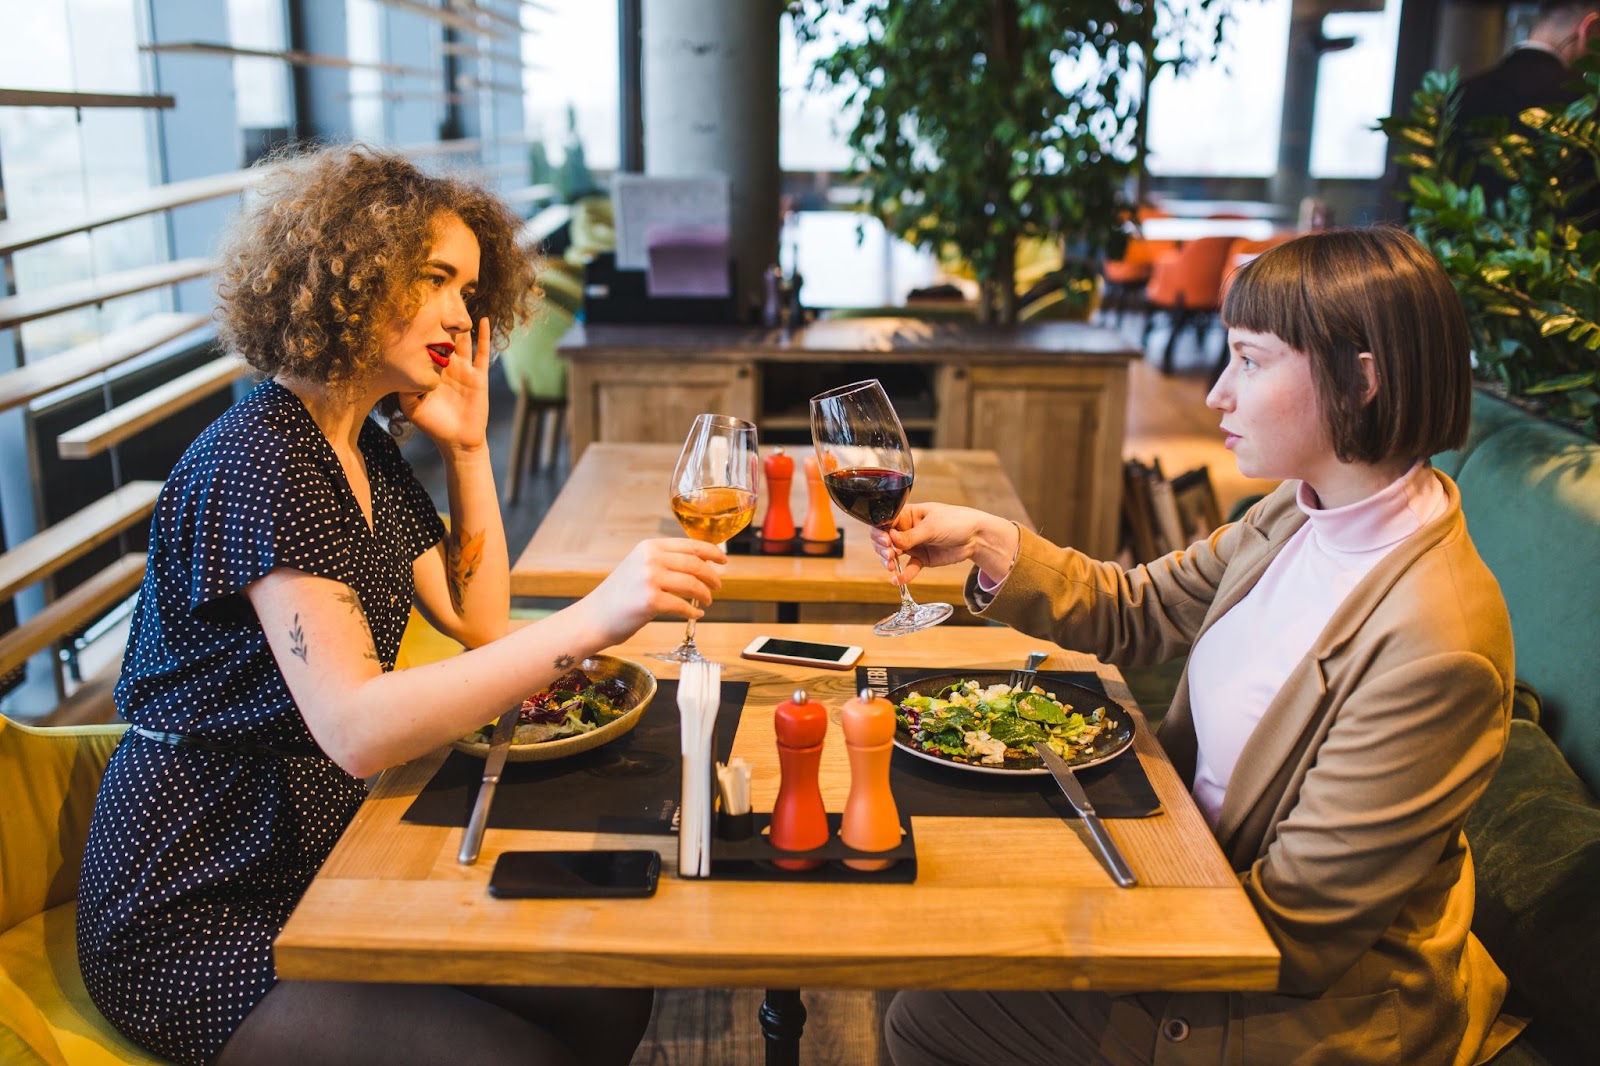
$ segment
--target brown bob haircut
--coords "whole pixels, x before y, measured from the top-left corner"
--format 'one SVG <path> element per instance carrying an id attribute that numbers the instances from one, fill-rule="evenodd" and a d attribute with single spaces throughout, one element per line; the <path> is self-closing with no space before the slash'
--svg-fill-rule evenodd
<path id="1" fill-rule="evenodd" d="M 520 220 L 492 194 L 467 182 L 425 174 L 403 157 L 361 145 L 345 145 L 267 162 L 254 202 L 233 221 L 221 248 L 217 316 L 221 341 L 260 371 L 344 388 L 358 381 L 379 364 L 386 331 L 411 319 L 422 300 L 416 285 L 432 244 L 435 222 L 446 214 L 458 216 L 476 236 L 481 253 L 477 291 L 466 301 L 474 322 L 489 317 L 495 349 L 502 348 L 514 326 L 527 315 L 534 267 L 517 242 Z"/>
<path id="2" fill-rule="evenodd" d="M 1273 335 L 1309 357 L 1319 404 L 1339 460 L 1373 463 L 1397 458 L 1416 459 L 1458 446 L 1465 440 L 1470 413 L 1471 381 L 1468 325 L 1460 299 L 1440 264 L 1420 242 L 1398 227 L 1379 226 L 1322 231 L 1303 235 L 1266 251 L 1235 272 L 1221 311 L 1225 327 Z M 1357 356 L 1372 354 L 1377 372 L 1377 392 L 1369 404 L 1360 400 L 1366 383 Z"/>

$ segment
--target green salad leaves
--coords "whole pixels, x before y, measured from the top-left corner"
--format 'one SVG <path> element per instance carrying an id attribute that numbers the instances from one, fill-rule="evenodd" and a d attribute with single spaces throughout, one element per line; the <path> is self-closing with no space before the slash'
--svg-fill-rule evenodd
<path id="1" fill-rule="evenodd" d="M 951 684 L 928 696 L 914 691 L 900 703 L 896 715 L 917 748 L 958 761 L 988 766 L 1003 766 L 1008 759 L 1035 759 L 1033 745 L 1042 741 L 1071 762 L 1112 724 L 1103 706 L 1083 714 L 1037 685 L 1026 691 L 1003 683 L 983 687 L 974 679 Z"/>

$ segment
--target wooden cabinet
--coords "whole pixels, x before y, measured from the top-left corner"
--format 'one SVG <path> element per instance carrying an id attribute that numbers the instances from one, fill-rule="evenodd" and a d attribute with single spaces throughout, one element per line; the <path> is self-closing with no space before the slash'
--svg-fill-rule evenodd
<path id="1" fill-rule="evenodd" d="M 569 411 L 574 459 L 594 440 L 680 443 L 695 415 L 711 410 L 750 419 L 765 429 L 803 427 L 804 397 L 783 396 L 783 409 L 763 409 L 760 380 L 794 366 L 830 364 L 859 376 L 871 376 L 871 367 L 917 367 L 927 374 L 933 407 L 931 425 L 933 447 L 993 449 L 1037 529 L 1047 537 L 1105 559 L 1115 555 L 1121 494 L 1121 453 L 1126 425 L 1127 363 L 1140 354 L 1114 331 L 1067 322 L 1000 328 L 881 319 L 826 321 L 791 334 L 733 327 L 610 326 L 574 331 L 560 349 L 570 362 Z"/>
<path id="2" fill-rule="evenodd" d="M 589 443 L 599 440 L 681 443 L 697 415 L 711 411 L 756 421 L 758 413 L 753 369 L 749 362 L 687 362 L 659 359 L 573 360 L 569 375 L 569 415 L 572 455 L 575 462 Z"/>

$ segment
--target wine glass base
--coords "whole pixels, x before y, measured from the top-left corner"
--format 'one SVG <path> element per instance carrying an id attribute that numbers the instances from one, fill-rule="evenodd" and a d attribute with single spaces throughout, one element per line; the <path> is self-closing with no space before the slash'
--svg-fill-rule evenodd
<path id="1" fill-rule="evenodd" d="M 667 652 L 661 652 L 649 653 L 648 657 L 662 661 L 682 663 L 707 661 L 697 647 L 686 644 Z"/>
<path id="2" fill-rule="evenodd" d="M 952 605 L 944 603 L 922 603 L 904 607 L 895 614 L 880 621 L 873 626 L 873 634 L 880 636 L 892 636 L 903 635 L 927 629 L 946 621 L 953 613 Z"/>

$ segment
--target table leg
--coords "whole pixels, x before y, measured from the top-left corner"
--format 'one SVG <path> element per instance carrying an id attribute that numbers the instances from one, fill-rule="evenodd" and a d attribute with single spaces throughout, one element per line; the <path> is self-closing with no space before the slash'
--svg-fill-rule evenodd
<path id="1" fill-rule="evenodd" d="M 764 1001 L 758 1013 L 765 1042 L 765 1066 L 799 1066 L 799 1044 L 806 1018 L 806 1011 L 798 989 L 767 989 Z"/>

